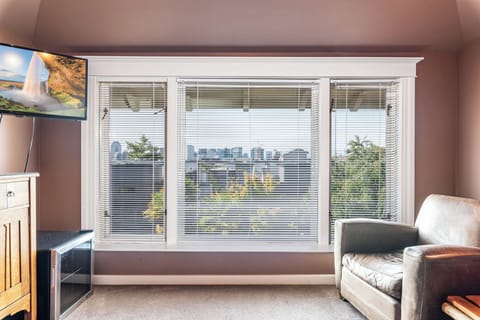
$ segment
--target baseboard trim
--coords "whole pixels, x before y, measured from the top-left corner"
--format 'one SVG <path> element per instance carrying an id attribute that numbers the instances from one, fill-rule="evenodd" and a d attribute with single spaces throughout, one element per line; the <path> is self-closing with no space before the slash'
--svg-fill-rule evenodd
<path id="1" fill-rule="evenodd" d="M 333 274 L 308 274 L 304 275 L 294 274 L 284 274 L 280 275 L 94 275 L 93 282 L 96 285 L 333 285 L 335 281 Z"/>

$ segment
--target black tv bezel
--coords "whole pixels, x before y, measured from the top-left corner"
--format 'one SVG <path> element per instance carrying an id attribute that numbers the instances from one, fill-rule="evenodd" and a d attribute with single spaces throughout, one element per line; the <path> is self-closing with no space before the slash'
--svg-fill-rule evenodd
<path id="1" fill-rule="evenodd" d="M 83 117 L 79 117 L 59 115 L 54 115 L 38 113 L 26 112 L 11 111 L 5 110 L 0 109 L 0 114 L 13 115 L 19 117 L 26 117 L 24 116 L 33 117 L 51 118 L 60 119 L 70 120 L 77 121 L 82 121 L 87 120 L 88 108 L 88 59 L 80 57 L 48 51 L 32 48 L 4 43 L 0 42 L 0 45 L 20 49 L 27 50 L 55 55 L 82 60 L 85 61 L 85 108 L 85 112 Z"/>

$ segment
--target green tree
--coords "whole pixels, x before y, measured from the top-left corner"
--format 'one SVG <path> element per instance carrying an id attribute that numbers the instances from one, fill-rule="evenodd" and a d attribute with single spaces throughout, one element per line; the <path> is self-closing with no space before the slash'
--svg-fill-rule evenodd
<path id="1" fill-rule="evenodd" d="M 155 228 L 155 232 L 159 234 L 164 233 L 164 227 L 165 205 L 165 197 L 164 188 L 161 188 L 158 192 L 154 193 L 148 205 L 148 209 L 143 212 L 143 217 L 148 219 L 152 221 L 157 221 Z"/>
<path id="2" fill-rule="evenodd" d="M 352 217 L 360 215 L 364 217 L 381 218 L 385 217 L 385 185 L 386 181 L 385 158 L 385 148 L 376 145 L 367 139 L 361 139 L 357 136 L 348 143 L 348 147 L 345 156 L 341 157 L 333 157 L 331 165 L 331 209 L 333 217 Z"/>
<path id="3" fill-rule="evenodd" d="M 127 146 L 128 158 L 130 160 L 159 160 L 164 158 L 164 154 L 161 152 L 159 147 L 153 145 L 150 140 L 145 136 L 147 135 L 142 135 L 139 141 L 135 142 L 126 142 Z"/>
<path id="4" fill-rule="evenodd" d="M 199 231 L 203 233 L 225 234 L 230 234 L 240 230 L 242 226 L 254 234 L 259 234 L 270 230 L 271 226 L 268 221 L 278 213 L 279 208 L 259 208 L 249 213 L 242 210 L 237 210 L 244 204 L 255 199 L 257 197 L 264 198 L 272 196 L 278 183 L 274 181 L 273 176 L 269 174 L 264 175 L 263 178 L 256 174 L 249 174 L 245 172 L 244 175 L 243 183 L 233 182 L 226 188 L 222 190 L 214 192 L 214 194 L 205 200 L 206 208 L 201 211 L 201 215 L 198 222 Z M 234 220 L 231 216 L 235 216 Z"/>
<path id="5" fill-rule="evenodd" d="M 194 201 L 198 198 L 197 197 L 199 191 L 198 184 L 193 180 L 191 178 L 185 177 L 185 197 L 187 202 L 190 201 Z"/>

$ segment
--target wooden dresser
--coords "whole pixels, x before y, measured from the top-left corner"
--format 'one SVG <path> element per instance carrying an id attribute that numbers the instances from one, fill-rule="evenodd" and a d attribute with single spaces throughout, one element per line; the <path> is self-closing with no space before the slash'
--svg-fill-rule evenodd
<path id="1" fill-rule="evenodd" d="M 0 175 L 0 319 L 23 310 L 27 311 L 27 319 L 36 320 L 36 200 L 36 181 L 37 173 Z"/>

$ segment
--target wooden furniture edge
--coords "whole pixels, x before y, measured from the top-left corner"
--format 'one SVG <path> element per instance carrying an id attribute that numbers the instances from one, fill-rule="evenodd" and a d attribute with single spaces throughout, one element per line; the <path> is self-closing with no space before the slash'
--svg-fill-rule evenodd
<path id="1" fill-rule="evenodd" d="M 20 298 L 10 305 L 1 310 L 0 311 L 0 318 L 2 319 L 7 316 L 13 315 L 19 312 L 24 310 L 27 312 L 31 312 L 31 296 L 32 295 L 28 294 Z"/>
<path id="2" fill-rule="evenodd" d="M 26 319 L 31 320 L 37 320 L 37 281 L 36 270 L 37 258 L 36 237 L 36 233 L 37 229 L 36 224 L 36 177 L 38 177 L 38 174 L 30 176 L 30 184 L 30 238 L 31 247 L 30 256 L 30 306 L 31 304 L 30 311 L 27 315 Z"/>

